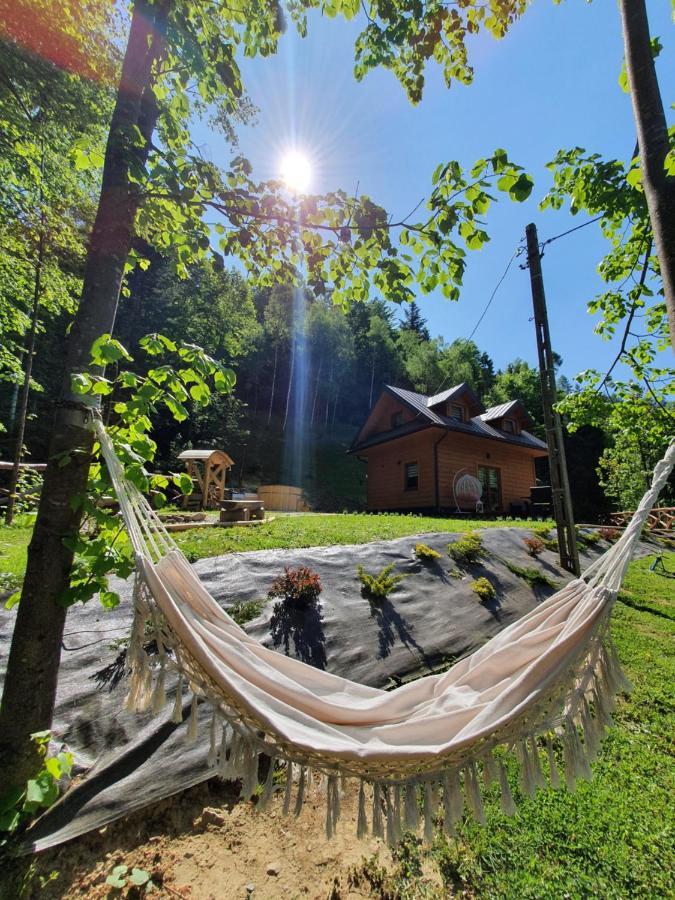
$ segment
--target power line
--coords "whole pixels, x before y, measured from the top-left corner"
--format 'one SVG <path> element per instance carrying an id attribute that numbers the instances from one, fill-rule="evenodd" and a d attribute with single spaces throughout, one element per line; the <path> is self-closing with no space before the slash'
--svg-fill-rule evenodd
<path id="1" fill-rule="evenodd" d="M 489 299 L 478 320 L 467 340 L 471 340 L 476 332 L 488 311 L 499 288 L 506 277 L 514 260 L 522 253 L 522 248 L 518 247 L 514 252 L 509 261 L 503 273 L 492 292 Z"/>
<path id="2" fill-rule="evenodd" d="M 501 285 L 505 279 L 515 259 L 523 253 L 523 247 L 521 243 L 516 249 L 510 259 L 504 271 L 493 290 L 487 303 L 467 340 L 471 341 L 486 315 Z M 568 230 L 543 241 L 540 245 L 542 249 L 547 245 L 557 240 L 592 224 L 603 218 L 605 214 L 600 214 L 592 219 Z M 433 394 L 438 394 L 450 375 L 446 375 Z M 526 265 L 520 268 L 526 268 Z"/>
<path id="3" fill-rule="evenodd" d="M 492 292 L 488 301 L 470 335 L 466 340 L 470 341 L 487 313 L 492 302 L 499 288 L 506 277 L 511 266 L 515 259 L 523 252 L 523 248 L 519 245 L 514 252 L 509 261 L 504 271 Z M 439 393 L 444 386 L 449 377 L 450 373 L 447 373 L 439 385 L 433 393 L 434 396 Z"/>
<path id="4" fill-rule="evenodd" d="M 568 235 L 596 222 L 604 217 L 605 214 L 603 213 L 590 220 L 553 237 L 541 242 L 540 249 L 558 239 Z"/>

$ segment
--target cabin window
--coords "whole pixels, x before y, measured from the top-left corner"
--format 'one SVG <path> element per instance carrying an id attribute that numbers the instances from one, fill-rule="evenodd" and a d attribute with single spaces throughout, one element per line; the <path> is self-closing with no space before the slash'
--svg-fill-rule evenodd
<path id="1" fill-rule="evenodd" d="M 458 404 L 454 404 L 450 403 L 448 406 L 448 417 L 459 421 L 463 421 L 464 417 L 463 411 L 463 407 Z"/>
<path id="2" fill-rule="evenodd" d="M 391 417 L 391 428 L 394 429 L 401 426 L 403 423 L 403 411 L 396 411 Z"/>
<path id="3" fill-rule="evenodd" d="M 513 419 L 503 419 L 502 422 L 502 430 L 507 433 L 511 434 L 515 434 L 517 433 L 516 429 L 516 425 Z"/>
<path id="4" fill-rule="evenodd" d="M 405 464 L 405 490 L 414 490 L 418 489 L 419 483 L 418 465 L 417 462 L 410 462 Z"/>

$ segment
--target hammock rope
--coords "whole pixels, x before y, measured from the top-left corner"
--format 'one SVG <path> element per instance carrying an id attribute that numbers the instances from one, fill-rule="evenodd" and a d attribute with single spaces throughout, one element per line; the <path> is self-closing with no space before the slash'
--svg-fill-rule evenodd
<path id="1" fill-rule="evenodd" d="M 545 785 L 574 787 L 579 778 L 587 779 L 606 729 L 611 726 L 616 694 L 630 690 L 609 635 L 610 611 L 648 514 L 675 464 L 675 441 L 656 467 L 650 487 L 620 539 L 583 574 L 447 671 L 406 684 L 388 692 L 360 685 L 265 648 L 240 628 L 209 594 L 138 488 L 127 480 L 107 430 L 95 414 L 94 427 L 135 555 L 134 617 L 127 659 L 129 686 L 126 709 L 159 713 L 171 702 L 173 722 L 182 722 L 185 689 L 193 694 L 185 737 L 190 743 L 198 738 L 198 705 L 211 706 L 207 763 L 223 778 L 241 781 L 241 796 L 248 799 L 258 792 L 259 756 L 269 757 L 269 769 L 257 806 L 267 808 L 275 788 L 274 773 L 286 769 L 283 811 L 298 815 L 310 790 L 322 790 L 326 806 L 326 835 L 333 835 L 340 815 L 340 799 L 345 777 L 359 779 L 357 837 L 370 833 L 395 843 L 405 829 L 422 830 L 429 841 L 437 818 L 451 835 L 464 810 L 484 822 L 482 791 L 496 784 L 504 811 L 512 815 L 516 807 L 505 764 L 508 756 L 518 760 L 520 792 L 531 797 Z M 167 674 L 178 676 L 174 698 L 167 698 Z M 143 647 L 154 638 L 158 650 L 151 660 Z"/>

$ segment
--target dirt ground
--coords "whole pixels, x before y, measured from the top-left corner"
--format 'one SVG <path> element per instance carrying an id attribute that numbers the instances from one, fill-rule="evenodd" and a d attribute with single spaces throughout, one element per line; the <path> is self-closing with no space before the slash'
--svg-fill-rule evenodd
<path id="1" fill-rule="evenodd" d="M 358 842 L 356 838 L 357 793 L 355 784 L 347 785 L 341 803 L 341 816 L 336 835 L 329 841 L 324 832 L 325 806 L 318 784 L 312 789 L 298 818 L 282 815 L 282 795 L 275 796 L 267 813 L 256 813 L 253 802 L 237 802 L 233 785 L 212 780 L 74 841 L 42 853 L 23 864 L 23 872 L 31 876 L 23 898 L 71 898 L 144 897 L 137 888 L 113 890 L 105 882 L 117 864 L 150 872 L 156 888 L 149 896 L 195 900 L 274 900 L 278 898 L 306 898 L 310 900 L 350 900 L 354 898 L 386 896 L 362 871 L 363 862 L 376 856 L 378 866 L 390 873 L 395 866 L 388 848 L 381 840 L 372 838 Z M 440 882 L 434 884 L 434 874 L 424 872 L 424 880 L 432 897 L 446 897 Z M 8 896 L 19 897 L 16 885 Z"/>

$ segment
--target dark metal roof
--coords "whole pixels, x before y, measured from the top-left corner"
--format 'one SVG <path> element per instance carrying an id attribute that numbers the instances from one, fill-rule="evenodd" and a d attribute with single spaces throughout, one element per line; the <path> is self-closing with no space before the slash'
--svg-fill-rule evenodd
<path id="1" fill-rule="evenodd" d="M 447 401 L 458 398 L 466 394 L 468 394 L 473 405 L 479 409 L 484 410 L 483 404 L 482 404 L 473 390 L 467 382 L 463 382 L 442 392 L 427 398 L 427 407 L 433 407 Z"/>
<path id="2" fill-rule="evenodd" d="M 411 408 L 427 418 L 435 424 L 443 424 L 444 417 L 429 408 L 428 403 L 429 398 L 425 395 L 397 387 L 386 385 L 385 391 L 398 397 L 406 403 Z"/>
<path id="3" fill-rule="evenodd" d="M 522 402 L 516 399 L 490 408 L 479 416 L 484 421 L 492 421 L 519 412 L 530 420 L 530 417 Z"/>
<path id="4" fill-rule="evenodd" d="M 356 452 L 381 443 L 388 442 L 431 426 L 437 426 L 448 430 L 516 445 L 541 451 L 547 451 L 546 443 L 523 429 L 518 435 L 505 433 L 491 426 L 487 420 L 501 417 L 493 412 L 503 407 L 513 408 L 516 403 L 524 410 L 521 401 L 516 400 L 491 409 L 481 415 L 462 422 L 440 414 L 429 408 L 429 400 L 433 399 L 436 403 L 442 401 L 405 389 L 387 385 L 384 391 L 398 398 L 417 414 L 416 419 L 394 429 L 379 433 L 361 442 L 356 440 L 348 452 Z M 450 390 L 454 391 L 465 386 L 460 385 Z"/>

